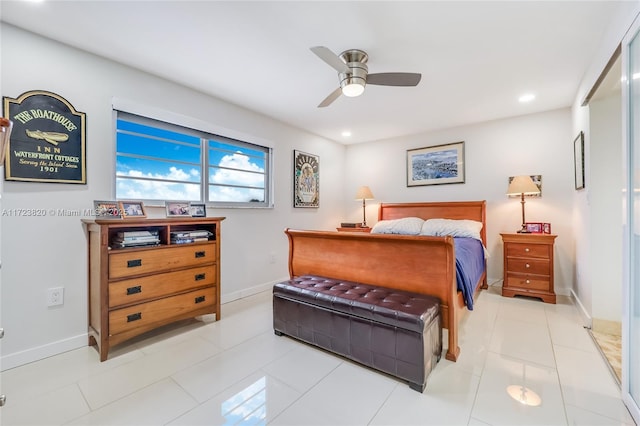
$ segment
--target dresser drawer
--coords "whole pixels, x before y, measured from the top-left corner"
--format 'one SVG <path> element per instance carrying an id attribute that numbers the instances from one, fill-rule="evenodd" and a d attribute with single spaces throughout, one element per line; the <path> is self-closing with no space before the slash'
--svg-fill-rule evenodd
<path id="1" fill-rule="evenodd" d="M 529 274 L 550 275 L 550 264 L 549 260 L 537 259 L 529 259 L 509 258 L 506 265 L 507 273 L 512 272 L 524 273 Z"/>
<path id="2" fill-rule="evenodd" d="M 212 312 L 216 303 L 216 296 L 215 287 L 210 287 L 202 289 L 133 306 L 115 310 L 109 312 L 109 331 L 110 335 L 116 335 L 120 333 L 124 333 L 136 328 L 151 328 L 156 324 L 167 323 L 170 319 L 188 315 L 192 311 L 200 310 L 207 307 L 212 307 Z"/>
<path id="3" fill-rule="evenodd" d="M 504 288 L 508 288 L 527 289 L 534 290 L 549 291 L 550 287 L 550 282 L 549 278 L 545 277 L 535 277 L 526 275 L 516 274 L 512 274 L 508 273 L 505 280 L 504 285 L 503 283 Z"/>
<path id="4" fill-rule="evenodd" d="M 506 257 L 519 257 L 534 258 L 551 259 L 551 254 L 552 246 L 545 244 L 514 243 L 507 243 L 506 246 Z"/>
<path id="5" fill-rule="evenodd" d="M 178 268 L 196 266 L 214 262 L 216 258 L 216 248 L 215 243 L 209 243 L 205 244 L 195 244 L 182 247 L 167 247 L 148 250 L 125 250 L 109 253 L 109 279 L 122 278 L 150 273 L 156 273 Z"/>
<path id="6" fill-rule="evenodd" d="M 136 303 L 153 298 L 157 298 L 176 293 L 182 292 L 199 287 L 216 285 L 216 269 L 217 265 L 210 265 L 199 267 L 162 274 L 147 276 L 109 283 L 109 307 L 111 308 L 127 304 Z"/>

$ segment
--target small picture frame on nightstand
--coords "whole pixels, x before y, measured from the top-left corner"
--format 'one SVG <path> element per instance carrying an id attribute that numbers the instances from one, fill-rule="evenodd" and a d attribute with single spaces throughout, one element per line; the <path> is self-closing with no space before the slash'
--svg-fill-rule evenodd
<path id="1" fill-rule="evenodd" d="M 525 223 L 526 229 L 528 233 L 543 233 L 543 224 L 541 223 Z"/>
<path id="2" fill-rule="evenodd" d="M 543 223 L 542 225 L 544 235 L 545 234 L 551 234 L 551 224 L 549 223 Z"/>

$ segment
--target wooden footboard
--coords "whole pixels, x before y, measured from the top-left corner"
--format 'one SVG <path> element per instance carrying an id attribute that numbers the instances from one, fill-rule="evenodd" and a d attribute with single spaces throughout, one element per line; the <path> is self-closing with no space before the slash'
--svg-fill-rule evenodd
<path id="1" fill-rule="evenodd" d="M 457 291 L 453 237 L 437 237 L 291 230 L 286 231 L 290 242 L 289 261 L 289 270 L 291 277 L 309 274 L 394 288 L 435 296 L 441 300 L 443 326 L 448 329 L 448 348 L 446 359 L 456 361 L 460 351 L 458 344 L 458 321 L 466 309 L 461 292 Z M 425 220 L 436 218 L 473 220 L 482 222 L 481 239 L 486 248 L 486 201 L 472 201 L 399 203 L 381 203 L 379 209 L 379 221 L 409 217 L 418 217 Z M 477 285 L 476 293 L 482 288 L 487 288 L 486 271 L 480 279 L 482 285 Z"/>
<path id="2" fill-rule="evenodd" d="M 441 300 L 441 307 L 443 326 L 448 329 L 448 348 L 446 358 L 455 362 L 459 354 L 457 325 L 458 321 L 458 312 L 461 308 L 456 288 L 454 246 L 452 237 L 437 237 L 351 233 L 298 230 L 286 229 L 290 244 L 289 257 L 289 272 L 292 278 L 308 274 L 359 282 L 435 296 Z"/>

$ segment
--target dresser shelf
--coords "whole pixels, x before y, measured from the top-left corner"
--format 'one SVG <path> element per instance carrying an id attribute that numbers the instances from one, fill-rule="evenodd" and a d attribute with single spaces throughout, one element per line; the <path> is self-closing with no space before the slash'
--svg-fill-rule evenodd
<path id="1" fill-rule="evenodd" d="M 148 331 L 173 322 L 208 314 L 215 314 L 216 320 L 220 320 L 220 227 L 223 217 L 209 218 L 125 219 L 121 220 L 111 219 L 82 220 L 87 230 L 89 251 L 89 286 L 89 345 L 97 345 L 101 362 L 107 359 L 110 348 Z M 158 235 L 158 243 L 154 245 L 123 247 L 116 242 L 119 232 L 152 231 Z M 208 237 L 202 241 L 176 244 L 172 242 L 171 232 L 187 233 L 192 231 L 207 231 Z"/>

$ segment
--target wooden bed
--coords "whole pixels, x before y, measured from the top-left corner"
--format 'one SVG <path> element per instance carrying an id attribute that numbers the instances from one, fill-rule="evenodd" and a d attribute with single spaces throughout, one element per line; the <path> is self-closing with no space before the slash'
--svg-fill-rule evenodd
<path id="1" fill-rule="evenodd" d="M 436 296 L 440 299 L 443 325 L 448 331 L 448 348 L 445 356 L 448 360 L 456 361 L 460 351 L 458 344 L 458 322 L 466 309 L 461 292 L 457 291 L 455 259 L 453 236 L 442 237 L 319 231 L 286 229 L 289 242 L 289 271 L 291 278 L 306 275 L 315 275 L 370 284 Z M 381 203 L 379 210 L 379 220 L 399 219 L 405 217 L 460 219 L 469 219 L 483 222 L 481 238 L 486 248 L 486 201 L 464 201 L 459 202 L 407 203 Z M 487 288 L 485 271 L 476 287 L 476 295 L 480 288 Z"/>

